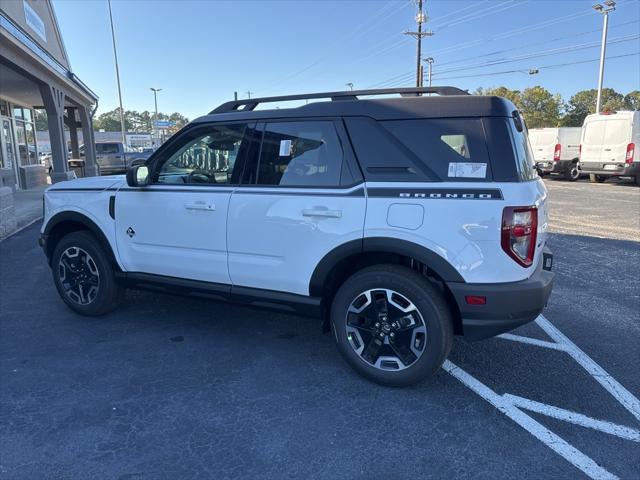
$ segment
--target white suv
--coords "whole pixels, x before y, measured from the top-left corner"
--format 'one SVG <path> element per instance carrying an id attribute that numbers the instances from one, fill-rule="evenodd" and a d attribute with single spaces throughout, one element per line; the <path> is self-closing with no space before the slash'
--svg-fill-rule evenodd
<path id="1" fill-rule="evenodd" d="M 86 178 L 55 184 L 46 191 L 41 244 L 52 268 L 54 282 L 63 300 L 72 310 L 85 315 L 101 315 L 116 307 L 122 287 L 147 288 L 320 316 L 326 331 L 332 330 L 339 349 L 351 366 L 370 379 L 388 385 L 408 385 L 436 372 L 450 351 L 454 333 L 477 339 L 492 336 L 533 320 L 542 310 L 552 289 L 551 254 L 545 246 L 547 225 L 547 190 L 537 175 L 523 122 L 514 105 L 501 97 L 471 96 L 452 87 L 341 92 L 233 101 L 190 123 L 161 147 L 143 165 L 130 168 L 126 177 Z M 258 104 L 328 98 L 293 108 L 254 110 Z M 395 93 L 399 98 L 374 98 Z"/>

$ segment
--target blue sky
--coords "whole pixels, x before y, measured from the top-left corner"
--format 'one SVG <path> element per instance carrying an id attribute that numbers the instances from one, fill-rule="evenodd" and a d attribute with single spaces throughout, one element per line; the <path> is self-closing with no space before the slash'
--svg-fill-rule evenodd
<path id="1" fill-rule="evenodd" d="M 158 98 L 159 110 L 168 113 L 177 111 L 193 119 L 232 97 L 235 90 L 243 98 L 248 90 L 257 96 L 346 89 L 345 83 L 352 81 L 356 89 L 377 86 L 413 86 L 415 68 L 415 41 L 401 33 L 415 27 L 416 3 L 406 0 L 344 1 L 168 1 L 114 0 L 112 4 L 119 56 L 124 109 L 153 110 L 153 96 L 148 87 L 164 88 Z M 436 33 L 423 42 L 423 56 L 434 56 L 434 85 L 448 84 L 470 89 L 501 85 L 520 89 L 539 84 L 568 98 L 573 92 L 597 86 L 598 62 L 559 66 L 554 65 L 598 59 L 602 17 L 590 8 L 597 0 L 426 0 L 426 8 L 430 18 L 428 28 Z M 53 0 L 73 71 L 100 96 L 99 113 L 115 108 L 118 102 L 106 0 L 81 1 Z M 617 10 L 610 15 L 605 86 L 624 93 L 640 88 L 640 1 L 619 0 Z M 495 75 L 496 72 L 540 68 L 540 74 L 529 75 L 520 71 Z"/>

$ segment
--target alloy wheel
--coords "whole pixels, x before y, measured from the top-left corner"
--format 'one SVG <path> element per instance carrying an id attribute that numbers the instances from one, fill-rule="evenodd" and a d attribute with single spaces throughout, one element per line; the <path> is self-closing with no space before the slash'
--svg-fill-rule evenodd
<path id="1" fill-rule="evenodd" d="M 346 330 L 348 342 L 362 361 L 381 370 L 402 370 L 414 364 L 425 351 L 427 332 L 423 317 L 415 305 L 407 298 L 394 290 L 380 288 L 364 291 L 351 302 L 346 315 Z"/>
<path id="2" fill-rule="evenodd" d="M 58 269 L 59 280 L 65 294 L 74 302 L 80 305 L 88 305 L 96 298 L 100 284 L 100 279 L 98 269 L 94 260 L 88 252 L 81 248 L 77 247 L 69 247 L 61 254 Z"/>

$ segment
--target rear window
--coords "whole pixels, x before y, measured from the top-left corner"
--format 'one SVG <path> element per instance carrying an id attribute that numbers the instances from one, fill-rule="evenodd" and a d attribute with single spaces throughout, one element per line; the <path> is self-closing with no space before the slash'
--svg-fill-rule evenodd
<path id="1" fill-rule="evenodd" d="M 409 150 L 429 170 L 435 173 L 438 178 L 444 181 L 484 181 L 492 179 L 491 170 L 481 120 L 465 118 L 453 119 L 425 119 L 386 121 L 380 123 Z"/>
<path id="2" fill-rule="evenodd" d="M 97 154 L 113 154 L 118 153 L 118 144 L 116 143 L 100 143 L 96 144 L 96 150 Z"/>

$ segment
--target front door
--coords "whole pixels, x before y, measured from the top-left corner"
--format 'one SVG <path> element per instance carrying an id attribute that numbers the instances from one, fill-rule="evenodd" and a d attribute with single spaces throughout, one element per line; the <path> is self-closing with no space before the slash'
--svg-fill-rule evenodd
<path id="1" fill-rule="evenodd" d="M 342 124 L 328 120 L 266 122 L 264 128 L 258 166 L 247 163 L 245 183 L 233 192 L 228 218 L 229 269 L 234 288 L 246 287 L 309 295 L 309 282 L 315 268 L 323 257 L 335 248 L 350 241 L 362 239 L 365 213 L 365 194 Z"/>
<path id="2" fill-rule="evenodd" d="M 2 134 L 0 140 L 0 145 L 2 156 L 2 161 L 0 164 L 0 168 L 4 168 L 11 169 L 14 174 L 14 186 L 18 188 L 18 181 L 17 160 L 14 147 L 12 124 L 11 126 L 11 120 L 3 118 L 2 121 Z"/>
<path id="3" fill-rule="evenodd" d="M 191 127 L 155 155 L 150 165 L 151 185 L 139 188 L 124 188 L 118 191 L 115 205 L 116 233 L 119 256 L 126 271 L 143 273 L 226 284 L 230 283 L 227 264 L 226 220 L 230 197 L 241 172 L 251 128 L 245 123 L 213 124 Z"/>

